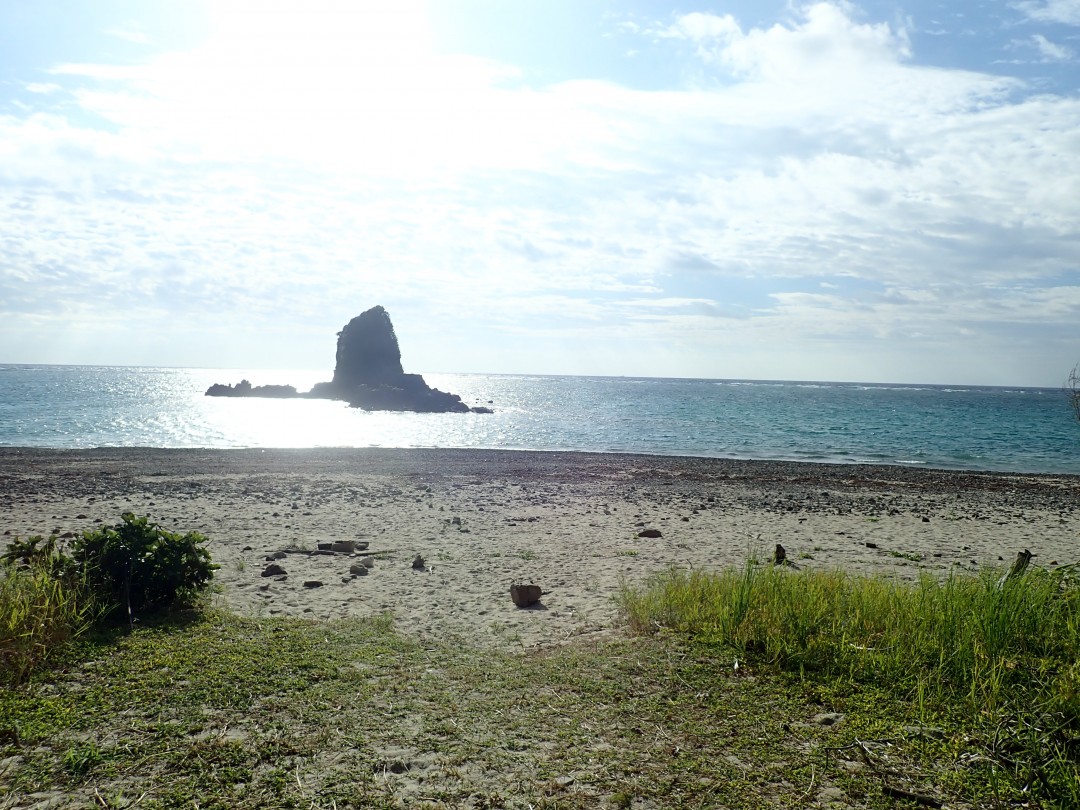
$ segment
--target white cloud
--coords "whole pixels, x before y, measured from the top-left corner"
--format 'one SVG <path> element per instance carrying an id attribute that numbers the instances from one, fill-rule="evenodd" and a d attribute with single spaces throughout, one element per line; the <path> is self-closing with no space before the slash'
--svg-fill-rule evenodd
<path id="1" fill-rule="evenodd" d="M 56 93 L 63 89 L 60 85 L 53 83 L 43 83 L 33 82 L 25 84 L 25 89 L 27 92 L 44 95 Z"/>
<path id="2" fill-rule="evenodd" d="M 1043 22 L 1059 23 L 1071 25 L 1080 25 L 1080 0 L 1023 0 L 1013 5 L 1033 20 Z"/>
<path id="3" fill-rule="evenodd" d="M 1054 43 L 1041 34 L 1034 34 L 1031 39 L 1044 61 L 1053 62 L 1059 62 L 1070 61 L 1074 55 L 1073 51 L 1068 47 Z"/>
<path id="4" fill-rule="evenodd" d="M 684 14 L 662 32 L 663 36 L 687 39 L 695 43 L 702 58 L 730 70 L 737 75 L 751 79 L 811 84 L 826 76 L 839 77 L 854 68 L 871 69 L 885 65 L 890 67 L 911 54 L 907 33 L 903 28 L 893 30 L 887 23 L 863 24 L 854 22 L 848 4 L 817 3 L 802 8 L 797 19 L 790 24 L 744 31 L 731 15 L 720 16 L 703 13 Z"/>
<path id="5" fill-rule="evenodd" d="M 150 38 L 135 25 L 124 27 L 118 27 L 107 29 L 104 33 L 108 35 L 134 44 L 147 45 L 151 44 Z"/>

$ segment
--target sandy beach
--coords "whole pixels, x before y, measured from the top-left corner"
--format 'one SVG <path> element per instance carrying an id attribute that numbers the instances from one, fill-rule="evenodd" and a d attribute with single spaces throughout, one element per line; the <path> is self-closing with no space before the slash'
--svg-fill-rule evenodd
<path id="1" fill-rule="evenodd" d="M 612 631 L 618 619 L 614 597 L 623 581 L 636 583 L 672 565 L 714 569 L 770 558 L 777 542 L 800 567 L 886 573 L 905 578 L 1009 563 L 1022 548 L 1036 553 L 1034 563 L 1050 568 L 1080 560 L 1080 477 L 938 471 L 880 466 L 846 466 L 625 455 L 459 450 L 195 450 L 105 449 L 74 451 L 0 449 L 0 543 L 35 534 L 77 532 L 117 520 L 125 510 L 147 515 L 169 530 L 204 532 L 217 564 L 215 601 L 243 614 L 331 618 L 392 612 L 403 633 L 506 647 L 534 647 Z M 509 598 L 513 582 L 538 584 L 544 591 L 540 604 L 521 610 Z M 336 553 L 319 547 L 354 540 L 357 551 Z M 263 576 L 271 563 L 284 568 L 285 575 Z M 638 536 L 645 529 L 659 529 L 660 537 Z"/>

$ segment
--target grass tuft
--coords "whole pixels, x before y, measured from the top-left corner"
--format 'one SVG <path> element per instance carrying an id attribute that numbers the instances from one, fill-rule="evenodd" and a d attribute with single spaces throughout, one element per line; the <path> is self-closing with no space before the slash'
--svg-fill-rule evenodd
<path id="1" fill-rule="evenodd" d="M 1080 585 L 1068 568 L 1053 573 L 1036 569 L 1023 576 L 1001 580 L 1000 572 L 988 570 L 978 575 L 953 574 L 942 582 L 925 575 L 913 584 L 880 577 L 854 576 L 838 571 L 800 571 L 747 564 L 741 569 L 718 572 L 668 570 L 638 589 L 623 585 L 619 599 L 630 626 L 640 633 L 668 629 L 707 643 L 727 645 L 773 669 L 836 684 L 873 685 L 935 712 L 961 711 L 982 719 L 993 732 L 991 757 L 1011 771 L 1023 789 L 1080 802 L 1080 606 Z"/>
<path id="2" fill-rule="evenodd" d="M 15 686 L 23 682 L 29 673 L 41 666 L 68 640 L 81 634 L 93 623 L 99 611 L 85 584 L 57 578 L 45 565 L 31 565 L 23 567 L 0 566 L 0 684 Z"/>

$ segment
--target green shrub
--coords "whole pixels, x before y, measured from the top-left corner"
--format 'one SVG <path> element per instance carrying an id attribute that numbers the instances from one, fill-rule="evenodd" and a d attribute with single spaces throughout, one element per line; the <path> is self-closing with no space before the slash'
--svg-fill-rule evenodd
<path id="1" fill-rule="evenodd" d="M 98 618 L 124 610 L 130 618 L 135 612 L 189 603 L 207 585 L 216 569 L 205 546 L 208 538 L 196 532 L 173 533 L 130 513 L 123 513 L 121 523 L 82 533 L 65 549 L 56 537 L 17 539 L 0 555 L 0 682 L 18 684 L 64 643 L 88 629 Z"/>
<path id="2" fill-rule="evenodd" d="M 205 588 L 218 566 L 212 564 L 210 554 L 204 546 L 208 539 L 200 533 L 190 532 L 182 535 L 165 530 L 145 517 L 136 517 L 131 513 L 123 513 L 121 523 L 86 532 L 72 544 L 72 557 L 76 566 L 84 573 L 92 590 L 112 609 L 123 608 L 130 614 L 142 610 L 190 603 L 199 591 Z"/>

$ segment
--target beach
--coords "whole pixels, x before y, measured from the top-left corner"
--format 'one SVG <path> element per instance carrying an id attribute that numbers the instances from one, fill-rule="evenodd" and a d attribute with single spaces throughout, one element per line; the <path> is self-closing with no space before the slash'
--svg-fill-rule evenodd
<path id="1" fill-rule="evenodd" d="M 614 454 L 422 449 L 180 450 L 121 448 L 78 451 L 5 448 L 0 450 L 0 544 L 36 534 L 64 536 L 118 521 L 123 511 L 148 516 L 168 530 L 205 533 L 217 570 L 213 601 L 243 615 L 324 619 L 392 613 L 399 630 L 412 636 L 507 648 L 532 648 L 618 632 L 617 594 L 623 583 L 636 584 L 672 566 L 710 570 L 770 560 L 778 543 L 797 567 L 886 574 L 906 579 L 1008 565 L 1023 548 L 1036 554 L 1032 564 L 1052 568 L 1080 560 L 1080 476 L 958 472 L 891 466 L 836 465 Z M 544 591 L 538 604 L 520 609 L 509 598 L 513 583 L 535 583 Z M 353 540 L 357 550 L 334 552 L 329 545 Z M 280 566 L 285 574 L 265 575 L 270 564 Z"/>

